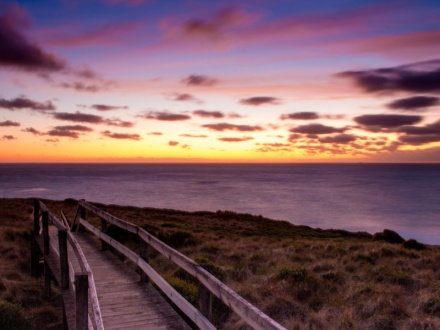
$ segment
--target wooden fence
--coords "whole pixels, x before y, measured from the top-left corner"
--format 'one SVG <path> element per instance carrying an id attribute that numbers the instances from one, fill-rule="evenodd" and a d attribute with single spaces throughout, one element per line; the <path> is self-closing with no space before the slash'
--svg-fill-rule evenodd
<path id="1" fill-rule="evenodd" d="M 36 200 L 34 204 L 34 228 L 31 232 L 31 271 L 34 276 L 38 276 L 40 271 L 39 263 L 41 254 L 43 254 L 45 286 L 45 294 L 49 296 L 51 288 L 50 283 L 52 275 L 57 280 L 63 292 L 63 302 L 64 324 L 65 328 L 81 330 L 92 329 L 100 330 L 104 328 L 93 276 L 86 258 L 82 251 L 80 246 L 75 238 L 72 234 L 67 221 L 63 214 L 62 220 L 53 215 L 41 201 Z M 75 272 L 71 263 L 68 258 L 68 248 L 67 244 L 70 244 L 77 258 L 81 271 Z M 49 224 L 53 225 L 57 228 L 58 236 L 58 247 L 54 246 L 55 243 L 50 240 L 49 229 Z M 90 318 L 88 312 L 88 305 L 89 297 L 92 304 L 93 317 Z"/>
<path id="2" fill-rule="evenodd" d="M 190 319 L 201 329 L 216 329 L 210 321 L 212 310 L 212 294 L 217 297 L 243 320 L 254 329 L 269 330 L 276 330 L 286 329 L 243 298 L 207 271 L 199 264 L 162 242 L 142 228 L 114 216 L 81 199 L 71 228 L 81 225 L 101 239 L 103 250 L 109 245 L 130 260 L 141 269 L 144 274 L 143 278 L 144 282 L 149 279 Z M 148 247 L 151 247 L 193 276 L 200 282 L 199 297 L 199 311 L 184 298 L 148 264 Z M 140 245 L 139 255 L 106 234 L 109 223 L 139 237 Z M 101 218 L 101 228 L 99 229 L 90 224 L 86 219 L 86 209 Z M 78 225 L 75 223 L 80 214 Z"/>

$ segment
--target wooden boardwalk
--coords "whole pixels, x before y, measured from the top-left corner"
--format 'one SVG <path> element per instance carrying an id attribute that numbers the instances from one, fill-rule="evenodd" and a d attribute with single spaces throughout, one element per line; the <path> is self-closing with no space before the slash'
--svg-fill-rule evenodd
<path id="1" fill-rule="evenodd" d="M 99 244 L 88 233 L 75 231 L 74 235 L 86 256 L 94 277 L 96 289 L 101 310 L 103 322 L 105 329 L 172 329 L 181 330 L 190 328 L 164 298 L 149 284 L 140 281 L 140 275 L 109 251 L 101 251 Z M 51 245 L 55 248 L 58 244 L 56 227 L 50 226 Z M 69 259 L 74 269 L 79 270 L 79 262 L 75 260 L 73 250 L 69 249 Z"/>

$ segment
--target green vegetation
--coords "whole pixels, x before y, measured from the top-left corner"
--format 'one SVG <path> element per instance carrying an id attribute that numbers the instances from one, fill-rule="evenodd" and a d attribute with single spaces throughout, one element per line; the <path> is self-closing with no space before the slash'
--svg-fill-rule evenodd
<path id="1" fill-rule="evenodd" d="M 140 226 L 194 260 L 260 309 L 289 329 L 440 329 L 440 247 L 423 244 L 414 240 L 405 240 L 396 233 L 388 229 L 374 235 L 336 230 L 313 229 L 306 226 L 295 226 L 283 221 L 274 221 L 262 217 L 228 211 L 206 212 L 190 212 L 104 205 L 97 205 L 112 214 Z M 18 308 L 28 321 L 55 324 L 60 320 L 60 306 L 56 296 L 49 302 L 42 300 L 43 280 L 35 280 L 28 275 L 28 232 L 31 226 L 32 200 L 0 200 L 0 219 L 1 229 L 0 252 L 1 262 L 0 299 Z M 198 281 L 150 248 L 150 264 L 193 304 L 197 305 Z M 238 317 L 230 312 L 218 299 L 213 301 L 215 323 L 224 329 L 248 329 Z M 76 208 L 75 201 L 44 201 L 56 215 L 63 209 L 70 220 L 74 217 Z M 139 243 L 131 235 L 109 225 L 109 234 L 136 251 Z M 87 214 L 89 221 L 99 227 L 99 219 Z"/>

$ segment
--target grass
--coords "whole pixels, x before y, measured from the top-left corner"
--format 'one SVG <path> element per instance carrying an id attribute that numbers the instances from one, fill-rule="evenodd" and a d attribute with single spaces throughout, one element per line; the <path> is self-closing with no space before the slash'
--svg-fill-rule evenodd
<path id="1" fill-rule="evenodd" d="M 237 292 L 288 329 L 440 329 L 440 246 L 429 246 L 413 240 L 401 241 L 398 234 L 389 230 L 373 235 L 366 233 L 352 233 L 341 230 L 325 230 L 293 225 L 282 221 L 274 221 L 262 217 L 228 211 L 206 212 L 190 212 L 104 205 L 99 205 L 110 213 L 144 228 L 199 263 Z M 35 280 L 28 275 L 28 231 L 31 225 L 32 200 L 16 200 L 2 199 L 0 203 L 1 242 L 0 247 L 1 265 L 0 300 L 20 307 L 26 320 L 55 324 L 59 320 L 59 302 L 55 299 L 48 302 L 42 300 L 42 280 Z M 150 263 L 178 290 L 193 303 L 197 301 L 198 285 L 196 280 L 153 251 L 150 256 Z M 248 329 L 246 325 L 217 300 L 214 304 L 215 323 L 222 329 Z M 74 216 L 76 205 L 73 201 L 45 201 L 46 205 L 57 215 L 63 209 L 70 220 Z M 134 249 L 138 248 L 136 240 L 116 228 L 112 228 L 109 233 Z M 98 219 L 88 215 L 88 220 L 98 226 Z"/>

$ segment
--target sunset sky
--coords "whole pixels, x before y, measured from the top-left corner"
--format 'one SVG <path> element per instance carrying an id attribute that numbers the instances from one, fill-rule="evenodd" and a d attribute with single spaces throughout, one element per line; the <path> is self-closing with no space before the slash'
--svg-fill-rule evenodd
<path id="1" fill-rule="evenodd" d="M 74 0 L 16 1 L 2 0 L 0 4 L 0 162 L 346 162 L 440 162 L 440 0 L 397 1 L 334 1 L 254 0 L 244 1 Z"/>

